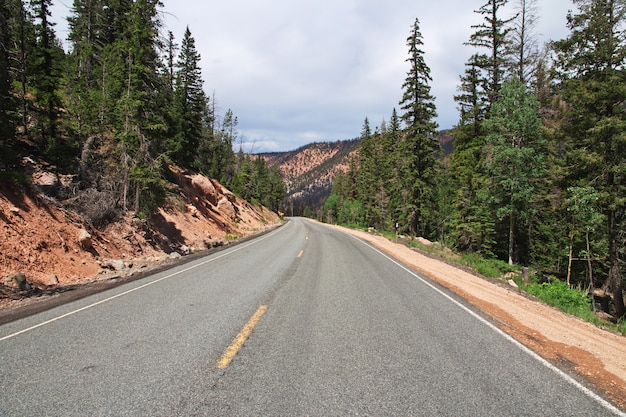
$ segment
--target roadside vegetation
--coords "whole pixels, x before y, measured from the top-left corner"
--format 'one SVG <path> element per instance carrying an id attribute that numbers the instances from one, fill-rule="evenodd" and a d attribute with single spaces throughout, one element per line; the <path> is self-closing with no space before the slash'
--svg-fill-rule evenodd
<path id="1" fill-rule="evenodd" d="M 545 303 L 566 313 L 603 328 L 626 335 L 626 323 L 624 319 L 612 321 L 606 317 L 602 318 L 597 313 L 600 308 L 587 288 L 575 288 L 553 276 L 546 276 L 540 271 L 529 268 L 527 272 L 528 281 L 524 277 L 524 267 L 520 265 L 511 265 L 502 260 L 485 258 L 478 253 L 456 253 L 448 247 L 436 242 L 426 244 L 407 236 L 396 237 L 395 233 L 388 231 L 383 231 L 379 233 L 388 239 L 402 243 L 419 251 L 439 258 L 451 264 L 455 264 L 462 268 L 467 268 L 482 276 L 498 281 L 504 282 L 510 280 L 514 281 L 519 290 L 535 297 Z M 368 231 L 368 229 L 358 226 L 345 224 L 342 226 Z M 377 232 L 369 228 L 369 232 Z"/>

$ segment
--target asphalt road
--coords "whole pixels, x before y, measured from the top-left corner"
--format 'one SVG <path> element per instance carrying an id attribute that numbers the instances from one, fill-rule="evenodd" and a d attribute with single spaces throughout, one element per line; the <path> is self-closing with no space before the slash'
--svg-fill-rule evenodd
<path id="1" fill-rule="evenodd" d="M 295 218 L 274 232 L 209 256 L 0 327 L 0 416 L 124 416 L 260 415 L 483 416 L 614 416 L 614 411 L 512 342 L 469 308 L 439 288 L 359 240 L 322 225 Z"/>

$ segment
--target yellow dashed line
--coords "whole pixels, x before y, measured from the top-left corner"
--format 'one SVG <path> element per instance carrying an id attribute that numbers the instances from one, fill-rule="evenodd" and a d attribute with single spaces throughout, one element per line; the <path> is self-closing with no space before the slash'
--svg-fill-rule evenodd
<path id="1" fill-rule="evenodd" d="M 303 250 L 302 250 L 298 253 L 297 258 L 300 258 L 303 254 Z"/>
<path id="2" fill-rule="evenodd" d="M 268 308 L 268 305 L 261 305 L 258 309 L 235 338 L 223 354 L 217 365 L 218 369 L 223 369 L 228 366 L 256 325 Z"/>

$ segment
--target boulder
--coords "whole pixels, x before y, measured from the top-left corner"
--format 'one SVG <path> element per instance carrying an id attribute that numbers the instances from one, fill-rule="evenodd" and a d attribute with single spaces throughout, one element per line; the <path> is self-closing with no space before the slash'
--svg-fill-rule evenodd
<path id="1" fill-rule="evenodd" d="M 28 290 L 30 289 L 30 285 L 27 280 L 25 276 L 21 271 L 16 273 L 12 274 L 5 279 L 5 285 L 11 288 L 21 291 Z"/>
<path id="2" fill-rule="evenodd" d="M 54 187 L 59 185 L 59 180 L 56 174 L 46 171 L 40 170 L 36 170 L 32 175 L 32 183 L 44 187 Z"/>
<path id="3" fill-rule="evenodd" d="M 116 260 L 108 259 L 103 262 L 101 266 L 104 268 L 110 269 L 116 271 L 120 271 L 125 270 L 127 266 L 123 260 Z"/>
<path id="4" fill-rule="evenodd" d="M 77 240 L 78 244 L 81 248 L 85 250 L 89 250 L 93 248 L 92 235 L 91 237 L 90 233 L 84 228 L 80 230 L 79 235 Z"/>
<path id="5" fill-rule="evenodd" d="M 199 214 L 198 210 L 195 206 L 191 204 L 187 204 L 186 207 L 187 211 L 191 214 L 192 217 L 199 218 Z"/>
<path id="6" fill-rule="evenodd" d="M 236 198 L 235 194 L 220 184 L 218 181 L 211 179 L 211 182 L 215 188 L 218 194 L 220 194 L 227 198 L 230 202 L 234 204 L 236 202 Z"/>
<path id="7" fill-rule="evenodd" d="M 208 200 L 212 205 L 216 205 L 218 200 L 217 192 L 212 182 L 208 178 L 198 174 L 191 176 L 191 184 L 197 194 L 204 199 Z"/>
<path id="8" fill-rule="evenodd" d="M 236 220 L 237 216 L 235 208 L 231 202 L 224 196 L 218 201 L 217 207 L 217 211 L 222 215 L 227 218 L 231 220 Z"/>

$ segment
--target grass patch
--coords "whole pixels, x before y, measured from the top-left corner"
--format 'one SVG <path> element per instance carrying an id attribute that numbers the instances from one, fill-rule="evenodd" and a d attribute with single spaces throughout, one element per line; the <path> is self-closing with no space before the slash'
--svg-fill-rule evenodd
<path id="1" fill-rule="evenodd" d="M 474 253 L 459 255 L 442 245 L 438 243 L 434 243 L 427 245 L 415 240 L 407 240 L 406 242 L 409 246 L 420 250 L 427 253 L 439 256 L 451 262 L 465 266 L 474 270 L 478 273 L 486 277 L 497 279 L 510 272 L 517 272 L 521 271 L 521 266 L 515 265 L 510 265 L 506 262 L 495 259 L 484 259 L 480 254 Z"/>
<path id="2" fill-rule="evenodd" d="M 538 298 L 547 304 L 569 314 L 596 325 L 602 327 L 615 331 L 622 334 L 626 334 L 626 322 L 623 318 L 615 324 L 609 323 L 599 318 L 592 309 L 592 298 L 584 291 L 576 289 L 570 288 L 566 282 L 556 280 L 551 283 L 531 283 L 527 285 L 520 282 L 518 284 L 522 290 Z"/>
<path id="3" fill-rule="evenodd" d="M 229 241 L 233 241 L 237 240 L 241 238 L 241 235 L 237 234 L 230 233 L 226 235 L 226 239 Z"/>
<path id="4" fill-rule="evenodd" d="M 479 254 L 473 253 L 461 255 L 461 257 L 456 261 L 475 270 L 482 275 L 491 278 L 500 278 L 504 275 L 511 272 L 517 272 L 521 270 L 521 267 L 516 265 L 509 265 L 508 263 L 501 260 L 482 258 Z"/>

